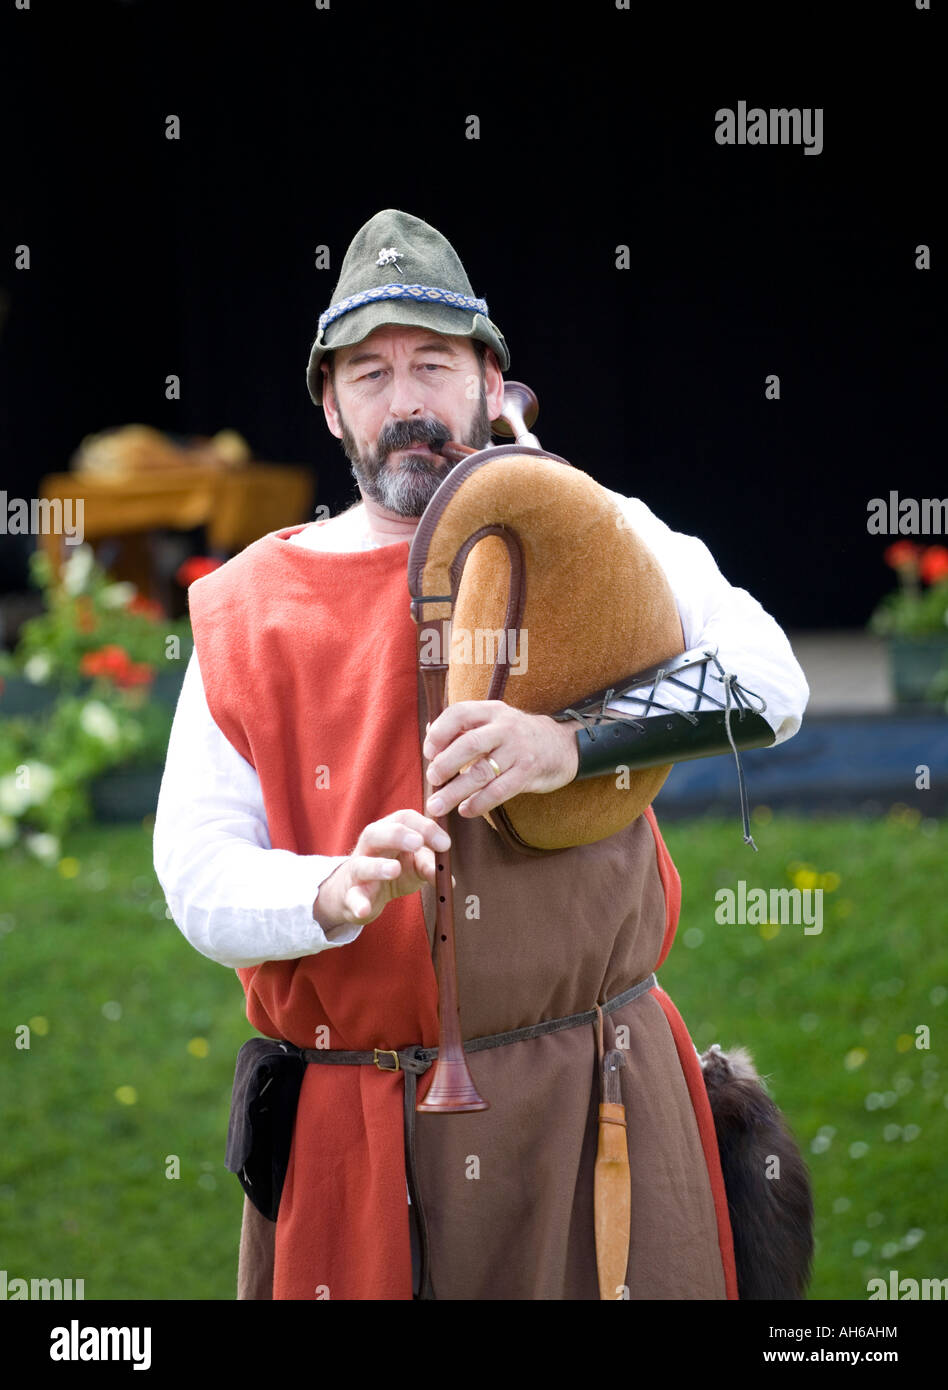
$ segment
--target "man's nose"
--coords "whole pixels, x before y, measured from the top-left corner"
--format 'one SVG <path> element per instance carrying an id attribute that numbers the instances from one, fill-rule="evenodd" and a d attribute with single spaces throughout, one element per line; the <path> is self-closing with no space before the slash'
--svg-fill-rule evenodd
<path id="1" fill-rule="evenodd" d="M 393 374 L 392 390 L 389 405 L 389 415 L 399 419 L 407 419 L 413 416 L 423 414 L 425 409 L 422 392 L 417 378 L 409 371 L 400 372 L 396 370 Z"/>

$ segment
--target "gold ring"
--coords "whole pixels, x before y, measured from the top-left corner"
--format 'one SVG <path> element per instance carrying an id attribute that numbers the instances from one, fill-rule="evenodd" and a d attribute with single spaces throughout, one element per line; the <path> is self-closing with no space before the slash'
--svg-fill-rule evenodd
<path id="1" fill-rule="evenodd" d="M 486 761 L 488 761 L 494 770 L 496 776 L 501 776 L 501 770 L 495 760 L 491 757 L 486 757 Z"/>

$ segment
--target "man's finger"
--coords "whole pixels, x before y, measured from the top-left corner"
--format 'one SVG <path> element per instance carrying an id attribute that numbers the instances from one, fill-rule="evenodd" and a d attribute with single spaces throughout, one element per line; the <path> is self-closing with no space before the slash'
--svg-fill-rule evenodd
<path id="1" fill-rule="evenodd" d="M 427 817 L 418 812 L 406 809 L 366 827 L 359 841 L 357 848 L 361 854 L 369 850 L 377 852 L 385 851 L 401 853 L 418 849 L 424 843 L 428 843 L 435 849 L 444 849 L 450 846 L 450 836 Z M 412 835 L 419 837 L 412 840 Z"/>
<path id="2" fill-rule="evenodd" d="M 502 701 L 461 701 L 445 709 L 430 726 L 423 747 L 424 756 L 430 760 L 451 743 L 461 733 L 493 721 L 503 705 Z"/>
<path id="3" fill-rule="evenodd" d="M 433 788 L 439 788 L 456 776 L 464 775 L 474 767 L 476 775 L 492 776 L 496 775 L 486 760 L 499 748 L 499 738 L 495 730 L 484 729 L 459 736 L 450 747 L 432 760 L 426 774 L 426 779 Z M 475 767 L 483 760 L 485 770 Z"/>
<path id="4" fill-rule="evenodd" d="M 416 873 L 430 883 L 434 883 L 437 871 L 434 851 L 427 846 L 415 852 L 414 863 Z"/>
<path id="5" fill-rule="evenodd" d="M 343 906 L 358 920 L 369 916 L 373 910 L 371 900 L 363 890 L 357 887 L 350 887 L 343 898 Z"/>
<path id="6" fill-rule="evenodd" d="M 457 801 L 458 814 L 466 818 L 473 818 L 494 809 L 522 790 L 523 776 L 518 767 L 514 767 L 473 790 L 468 790 Z"/>
<path id="7" fill-rule="evenodd" d="M 350 858 L 350 873 L 354 883 L 363 882 L 377 882 L 390 880 L 398 877 L 402 870 L 401 862 L 397 859 L 365 855 L 361 855 Z"/>

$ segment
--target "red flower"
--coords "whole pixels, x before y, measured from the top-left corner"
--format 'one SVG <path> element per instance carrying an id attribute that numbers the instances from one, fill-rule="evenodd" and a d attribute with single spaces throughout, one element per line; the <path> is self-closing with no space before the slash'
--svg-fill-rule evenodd
<path id="1" fill-rule="evenodd" d="M 115 675 L 115 683 L 122 688 L 127 688 L 145 685 L 150 683 L 154 677 L 155 671 L 153 667 L 145 663 L 135 663 L 129 662 L 122 672 Z"/>
<path id="2" fill-rule="evenodd" d="M 156 622 L 164 618 L 165 614 L 161 604 L 142 595 L 136 594 L 131 598 L 126 606 L 126 611 L 142 616 L 152 621 Z"/>
<path id="3" fill-rule="evenodd" d="M 148 664 L 132 662 L 127 653 L 122 647 L 112 644 L 83 656 L 80 663 L 80 673 L 90 677 L 105 677 L 121 688 L 126 688 L 147 684 L 154 678 L 154 668 Z"/>
<path id="4" fill-rule="evenodd" d="M 924 550 L 920 560 L 919 569 L 922 579 L 932 586 L 948 576 L 948 548 L 941 546 L 930 546 Z"/>
<path id="5" fill-rule="evenodd" d="M 914 568 L 921 548 L 911 541 L 898 541 L 889 546 L 885 551 L 883 557 L 886 564 L 893 568 L 899 569 L 904 568 Z"/>
<path id="6" fill-rule="evenodd" d="M 127 652 L 122 648 L 116 645 L 108 645 L 93 652 L 85 654 L 80 661 L 80 670 L 82 674 L 94 677 L 105 676 L 113 679 L 116 674 L 125 670 L 130 662 Z"/>
<path id="7" fill-rule="evenodd" d="M 192 557 L 180 565 L 176 573 L 177 582 L 183 587 L 187 588 L 194 582 L 212 572 L 222 565 L 222 561 L 209 557 Z"/>

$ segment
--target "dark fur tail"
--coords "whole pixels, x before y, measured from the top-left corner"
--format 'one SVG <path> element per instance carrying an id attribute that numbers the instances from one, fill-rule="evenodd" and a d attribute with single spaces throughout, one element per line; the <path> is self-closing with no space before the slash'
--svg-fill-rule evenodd
<path id="1" fill-rule="evenodd" d="M 700 1057 L 714 1120 L 733 1233 L 739 1295 L 741 1300 L 789 1300 L 805 1298 L 813 1252 L 813 1201 L 808 1170 L 799 1149 L 755 1069 L 751 1056 L 742 1048 L 726 1053 L 716 1044 Z"/>

